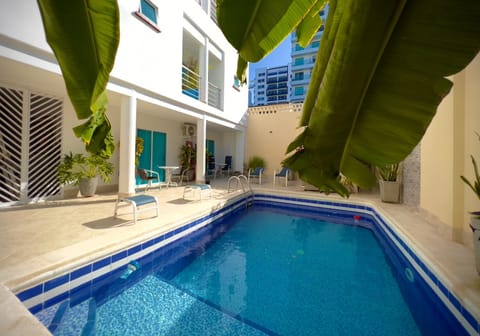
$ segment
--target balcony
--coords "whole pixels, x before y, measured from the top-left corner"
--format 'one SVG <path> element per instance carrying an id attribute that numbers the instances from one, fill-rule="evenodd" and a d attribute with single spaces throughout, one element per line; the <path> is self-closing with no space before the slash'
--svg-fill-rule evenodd
<path id="1" fill-rule="evenodd" d="M 185 66 L 183 66 L 182 69 L 182 93 L 192 98 L 199 100 L 200 77 L 198 73 L 197 73 Z"/>
<path id="2" fill-rule="evenodd" d="M 203 101 L 201 91 L 202 93 L 203 91 L 201 76 L 197 73 L 191 69 L 186 66 L 182 66 L 182 93 L 194 99 L 198 100 Z M 207 98 L 205 102 L 207 104 L 218 109 L 221 109 L 221 96 L 222 92 L 220 88 L 212 83 L 208 81 Z"/>

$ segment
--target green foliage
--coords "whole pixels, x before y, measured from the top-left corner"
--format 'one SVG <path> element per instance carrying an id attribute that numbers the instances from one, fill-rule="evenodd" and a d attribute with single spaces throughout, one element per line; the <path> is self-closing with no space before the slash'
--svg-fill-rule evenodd
<path id="1" fill-rule="evenodd" d="M 135 151 L 135 166 L 138 167 L 139 165 L 139 159 L 144 150 L 144 142 L 143 138 L 137 136 L 136 139 L 135 146 L 136 144 Z"/>
<path id="2" fill-rule="evenodd" d="M 377 182 L 370 168 L 402 161 L 420 141 L 432 119 L 440 102 L 448 94 L 452 84 L 446 77 L 459 72 L 473 59 L 480 49 L 480 2 L 476 0 L 464 0 L 461 7 L 452 0 L 386 1 L 331 0 L 326 24 L 310 82 L 300 126 L 305 130 L 287 147 L 287 153 L 293 153 L 282 163 L 298 173 L 301 179 L 323 190 L 335 191 L 346 197 L 349 193 L 338 177 L 342 174 L 361 187 L 369 188 Z M 240 53 L 236 77 L 243 78 L 246 62 L 255 62 L 268 53 L 295 29 L 306 38 L 317 30 L 318 20 L 302 22 L 321 7 L 318 1 L 294 0 L 274 0 L 252 1 L 247 5 L 236 0 L 219 0 L 218 14 L 219 24 L 226 37 Z"/>
<path id="3" fill-rule="evenodd" d="M 69 97 L 76 112 L 78 119 L 88 121 L 74 128 L 74 132 L 86 145 L 86 150 L 90 153 L 108 158 L 112 155 L 115 147 L 111 129 L 111 125 L 106 115 L 108 101 L 106 91 L 109 75 L 113 67 L 119 42 L 119 12 L 117 0 L 87 1 L 73 1 L 37 0 L 41 14 L 47 40 L 60 66 Z"/>
<path id="4" fill-rule="evenodd" d="M 252 1 L 224 0 L 217 0 L 217 15 L 218 23 L 229 42 L 239 51 L 237 72 L 236 76 L 242 83 L 246 83 L 246 69 L 249 62 L 258 62 L 283 41 L 297 26 L 305 21 L 302 31 L 299 37 L 302 42 L 314 32 L 318 30 L 321 24 L 318 13 L 326 0 L 274 0 Z M 305 45 L 309 43 L 301 43 Z"/>
<path id="5" fill-rule="evenodd" d="M 110 177 L 113 173 L 113 164 L 103 157 L 99 155 L 90 155 L 86 156 L 82 154 L 73 154 L 71 151 L 69 154 L 65 154 L 62 161 L 58 167 L 58 177 L 61 184 L 71 184 L 78 185 L 81 179 L 99 176 L 106 182 L 110 182 Z"/>
<path id="6" fill-rule="evenodd" d="M 258 156 L 254 156 L 250 158 L 248 162 L 248 168 L 250 169 L 254 169 L 258 167 L 261 167 L 266 168 L 266 164 L 264 159 Z"/>
<path id="7" fill-rule="evenodd" d="M 472 163 L 474 169 L 475 179 L 470 182 L 467 178 L 462 175 L 461 177 L 462 181 L 468 185 L 479 199 L 480 201 L 480 176 L 477 164 L 475 159 L 472 155 L 471 157 Z"/>
<path id="8" fill-rule="evenodd" d="M 389 165 L 379 166 L 381 167 L 376 167 L 378 173 L 380 177 L 383 181 L 397 181 L 399 169 L 399 164 L 387 164 Z"/>
<path id="9" fill-rule="evenodd" d="M 196 157 L 196 153 L 194 149 L 191 145 L 182 145 L 180 149 L 180 152 L 178 157 L 179 161 L 180 164 L 183 170 L 187 170 L 192 168 L 194 164 Z"/>

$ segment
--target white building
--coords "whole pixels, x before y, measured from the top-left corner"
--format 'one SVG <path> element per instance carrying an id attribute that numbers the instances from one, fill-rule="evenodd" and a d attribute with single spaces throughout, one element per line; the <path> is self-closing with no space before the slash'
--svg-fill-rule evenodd
<path id="1" fill-rule="evenodd" d="M 248 88 L 235 86 L 234 79 L 237 62 L 236 51 L 227 41 L 216 24 L 215 1 L 186 0 L 165 2 L 158 0 L 118 0 L 120 12 L 120 43 L 114 67 L 107 87 L 109 99 L 108 113 L 116 142 L 121 143 L 111 160 L 118 167 L 110 184 L 101 186 L 105 189 L 118 190 L 122 195 L 135 193 L 135 179 L 134 152 L 136 135 L 142 136 L 148 145 L 144 147 L 151 154 L 145 168 L 159 171 L 159 165 L 178 165 L 179 148 L 188 141 L 197 145 L 197 159 L 196 180 L 203 181 L 205 174 L 205 158 L 206 142 L 220 163 L 228 154 L 233 157 L 232 170 L 241 170 L 244 162 L 245 130 L 244 117 L 247 111 Z M 60 69 L 46 41 L 37 2 L 30 0 L 0 1 L 0 127 L 0 205 L 11 204 L 50 197 L 63 193 L 56 179 L 56 168 L 63 154 L 70 152 L 84 152 L 84 144 L 74 136 L 72 128 L 84 122 L 76 119 L 75 113 L 67 95 Z"/>

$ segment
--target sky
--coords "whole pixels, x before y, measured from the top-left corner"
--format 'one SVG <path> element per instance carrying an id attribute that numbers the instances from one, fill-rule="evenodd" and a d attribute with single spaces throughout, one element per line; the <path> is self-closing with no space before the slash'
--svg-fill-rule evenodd
<path id="1" fill-rule="evenodd" d="M 253 80 L 255 75 L 255 69 L 265 67 L 273 67 L 288 64 L 291 60 L 290 54 L 291 48 L 291 40 L 289 34 L 286 39 L 271 53 L 259 62 L 255 63 L 250 63 L 249 70 L 249 74 L 248 81 Z"/>

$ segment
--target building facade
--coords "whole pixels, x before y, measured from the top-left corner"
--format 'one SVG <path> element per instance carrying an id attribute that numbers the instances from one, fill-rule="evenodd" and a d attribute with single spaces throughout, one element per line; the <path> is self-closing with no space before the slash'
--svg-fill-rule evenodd
<path id="1" fill-rule="evenodd" d="M 289 101 L 290 81 L 290 66 L 288 65 L 269 68 L 262 68 L 256 69 L 253 87 L 253 105 L 257 106 L 274 104 L 285 103 Z"/>
<path id="2" fill-rule="evenodd" d="M 243 166 L 248 88 L 235 86 L 237 55 L 216 24 L 215 1 L 189 0 L 165 3 L 159 0 L 119 0 L 121 38 L 114 67 L 107 88 L 109 100 L 108 113 L 116 143 L 120 144 L 111 160 L 117 167 L 111 183 L 99 186 L 117 191 L 121 194 L 133 194 L 136 188 L 134 155 L 135 151 L 135 139 L 138 135 L 151 145 L 143 168 L 164 172 L 158 168 L 159 164 L 177 166 L 180 147 L 186 143 L 197 147 L 196 179 L 202 181 L 205 175 L 205 154 L 207 140 L 214 149 L 214 154 L 222 162 L 227 154 L 233 157 L 233 170 L 241 170 Z M 56 169 L 64 153 L 85 151 L 83 143 L 73 135 L 72 128 L 84 122 L 77 119 L 67 94 L 60 69 L 46 40 L 37 3 L 29 0 L 11 2 L 2 1 L 0 13 L 0 119 L 0 166 L 0 206 L 60 196 L 66 188 L 57 182 Z"/>
<path id="3" fill-rule="evenodd" d="M 310 43 L 304 48 L 301 47 L 298 42 L 297 36 L 294 31 L 291 35 L 291 82 L 290 101 L 293 103 L 303 102 L 305 99 L 314 65 L 317 55 L 324 29 L 324 25 L 323 23 Z M 325 22 L 328 8 L 319 12 L 323 22 Z"/>

